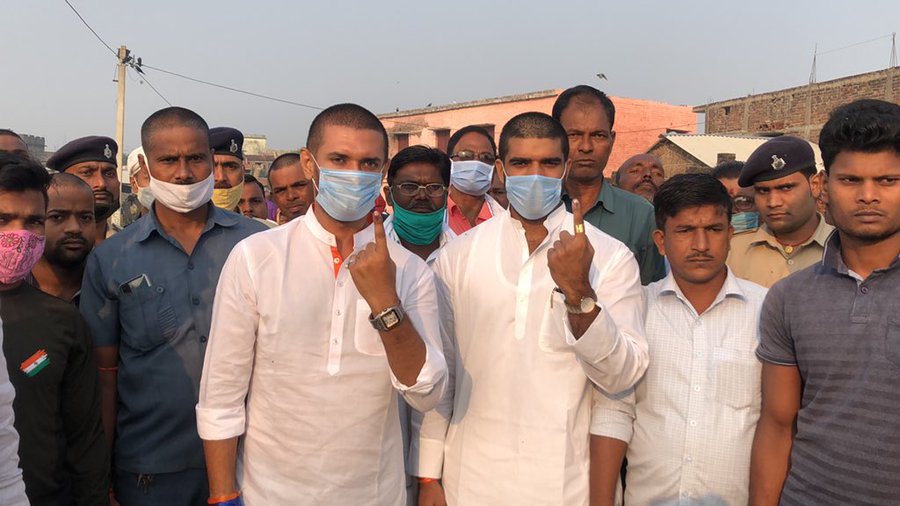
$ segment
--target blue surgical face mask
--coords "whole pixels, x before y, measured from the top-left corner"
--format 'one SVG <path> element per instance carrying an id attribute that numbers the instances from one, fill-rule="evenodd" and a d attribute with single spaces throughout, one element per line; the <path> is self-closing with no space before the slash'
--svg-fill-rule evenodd
<path id="1" fill-rule="evenodd" d="M 318 192 L 316 201 L 328 215 L 338 221 L 345 222 L 352 222 L 362 218 L 373 210 L 382 182 L 382 171 L 372 172 L 328 169 L 319 166 L 314 157 L 313 160 L 319 168 L 319 180 L 316 188 Z"/>
<path id="2" fill-rule="evenodd" d="M 732 214 L 731 224 L 734 229 L 735 233 L 751 230 L 758 228 L 758 212 L 744 212 L 740 213 Z"/>
<path id="3" fill-rule="evenodd" d="M 493 166 L 477 160 L 469 160 L 465 161 L 452 161 L 451 170 L 451 184 L 459 190 L 467 194 L 477 196 L 482 196 L 490 189 L 493 173 Z"/>
<path id="4" fill-rule="evenodd" d="M 528 220 L 536 220 L 546 217 L 560 204 L 562 185 L 562 178 L 554 178 L 538 175 L 508 176 L 504 169 L 504 174 L 506 178 L 505 184 L 509 202 L 519 215 Z"/>

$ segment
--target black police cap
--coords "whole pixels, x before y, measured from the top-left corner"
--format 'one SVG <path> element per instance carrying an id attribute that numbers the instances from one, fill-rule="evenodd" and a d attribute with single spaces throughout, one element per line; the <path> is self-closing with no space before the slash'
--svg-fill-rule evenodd
<path id="1" fill-rule="evenodd" d="M 105 162 L 116 164 L 116 157 L 118 150 L 118 145 L 112 138 L 101 136 L 90 136 L 73 140 L 63 146 L 50 157 L 47 162 L 47 167 L 55 171 L 63 172 L 77 163 L 96 161 Z"/>
<path id="2" fill-rule="evenodd" d="M 231 155 L 243 160 L 243 153 L 242 148 L 244 140 L 244 136 L 239 130 L 228 127 L 218 127 L 210 129 L 209 133 L 210 139 L 210 145 L 215 154 L 226 155 Z"/>
<path id="3" fill-rule="evenodd" d="M 780 136 L 771 139 L 759 146 L 747 159 L 740 174 L 738 181 L 739 186 L 744 187 L 752 186 L 756 182 L 768 181 L 781 178 L 802 170 L 811 168 L 815 170 L 815 157 L 813 149 L 809 142 L 803 139 L 791 136 Z"/>

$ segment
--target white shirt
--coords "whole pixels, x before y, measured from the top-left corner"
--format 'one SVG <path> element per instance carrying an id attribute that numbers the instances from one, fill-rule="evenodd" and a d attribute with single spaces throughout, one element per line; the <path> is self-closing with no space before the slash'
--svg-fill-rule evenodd
<path id="1" fill-rule="evenodd" d="M 632 392 L 615 400 L 601 394 L 597 395 L 592 433 L 628 442 L 625 505 L 669 505 L 710 504 L 747 505 L 748 499 L 750 453 L 761 402 L 761 366 L 754 353 L 759 341 L 758 325 L 760 310 L 767 290 L 757 284 L 738 278 L 729 270 L 725 283 L 710 307 L 700 316 L 686 299 L 671 274 L 645 288 L 646 312 L 646 335 L 650 350 L 650 365 L 645 375 Z"/>
<path id="2" fill-rule="evenodd" d="M 2 322 L 0 322 L 0 504 L 7 506 L 27 506 L 29 502 L 25 494 L 25 488 L 19 463 L 18 452 L 19 438 L 14 426 L 14 419 L 13 402 L 15 394 L 14 389 L 9 379 L 6 361 L 2 351 Z"/>
<path id="3" fill-rule="evenodd" d="M 341 265 L 334 236 L 325 230 L 311 212 L 284 225 L 247 238 L 235 247 L 222 271 L 214 303 L 212 325 L 201 382 L 197 415 L 200 438 L 216 441 L 242 435 L 237 474 L 247 506 L 294 503 L 403 505 L 405 498 L 403 455 L 396 391 L 414 408 L 427 411 L 435 405 L 445 389 L 447 373 L 438 330 L 438 307 L 432 272 L 422 260 L 390 241 L 386 242 L 396 267 L 396 289 L 409 318 L 426 345 L 426 360 L 414 386 L 401 385 L 390 370 L 381 338 L 369 323 L 370 307 L 359 294 L 345 265 Z M 372 225 L 354 235 L 354 252 L 361 249 L 374 239 Z"/>
<path id="4" fill-rule="evenodd" d="M 576 340 L 571 332 L 562 295 L 556 294 L 547 263 L 547 252 L 563 230 L 573 231 L 573 218 L 561 205 L 544 222 L 549 234 L 540 246 L 530 255 L 522 225 L 505 211 L 449 243 L 440 253 L 434 267 L 441 296 L 441 319 L 451 381 L 438 409 L 427 413 L 411 450 L 410 474 L 426 477 L 442 476 L 449 505 L 539 504 L 588 505 L 589 429 L 590 425 L 592 381 L 613 393 L 629 389 L 645 371 L 648 357 L 642 329 L 643 313 L 638 266 L 627 246 L 585 223 L 586 232 L 595 251 L 589 278 L 598 295 L 601 311 L 583 336 Z"/>

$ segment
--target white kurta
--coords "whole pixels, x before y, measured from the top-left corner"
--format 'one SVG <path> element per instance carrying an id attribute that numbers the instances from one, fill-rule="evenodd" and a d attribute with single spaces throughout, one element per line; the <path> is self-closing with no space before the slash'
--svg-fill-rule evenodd
<path id="1" fill-rule="evenodd" d="M 390 240 L 387 247 L 396 266 L 396 289 L 409 318 L 426 344 L 426 361 L 414 385 L 406 388 L 391 373 L 379 334 L 369 324 L 370 308 L 359 294 L 345 265 L 336 273 L 335 240 L 310 213 L 287 224 L 247 238 L 235 247 L 222 271 L 214 303 L 213 320 L 200 389 L 197 413 L 199 435 L 204 439 L 220 440 L 242 435 L 237 474 L 248 506 L 283 504 L 354 504 L 403 505 L 406 497 L 400 425 L 395 392 L 399 392 L 411 406 L 427 412 L 442 395 L 448 377 L 438 330 L 438 307 L 432 273 L 423 261 Z M 374 239 L 372 225 L 353 236 L 356 252 Z"/>
<path id="2" fill-rule="evenodd" d="M 573 217 L 560 206 L 545 221 L 549 237 L 530 255 L 522 226 L 506 212 L 484 223 L 445 246 L 434 265 L 441 301 L 441 320 L 451 381 L 438 409 L 427 413 L 411 453 L 410 473 L 423 477 L 439 477 L 443 466 L 443 481 L 449 505 L 530 504 L 587 505 L 588 499 L 589 435 L 593 382 L 612 393 L 630 388 L 643 375 L 648 363 L 647 346 L 643 336 L 643 309 L 638 266 L 627 246 L 585 223 L 586 232 L 595 252 L 589 278 L 598 296 L 601 312 L 583 336 L 577 341 L 571 333 L 562 295 L 556 294 L 547 263 L 547 252 L 562 230 L 573 231 Z"/>

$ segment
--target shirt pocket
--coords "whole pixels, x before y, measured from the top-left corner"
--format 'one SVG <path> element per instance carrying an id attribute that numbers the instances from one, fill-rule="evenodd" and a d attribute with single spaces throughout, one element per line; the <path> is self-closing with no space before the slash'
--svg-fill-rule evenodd
<path id="1" fill-rule="evenodd" d="M 165 286 L 161 284 L 155 284 L 151 286 L 143 285 L 132 289 L 130 293 L 120 295 L 121 324 L 123 329 L 122 341 L 126 346 L 141 352 L 145 352 L 155 348 L 173 339 L 178 325 L 176 314 Z"/>
<path id="2" fill-rule="evenodd" d="M 544 309 L 543 317 L 539 328 L 538 339 L 538 344 L 540 349 L 545 352 L 552 353 L 569 353 L 573 352 L 572 347 L 568 342 L 566 338 L 567 331 L 565 325 L 565 320 L 568 316 L 563 296 L 557 292 L 553 292 Z"/>
<path id="3" fill-rule="evenodd" d="M 760 386 L 761 366 L 752 350 L 727 347 L 714 347 L 713 352 L 714 379 L 716 400 L 737 410 L 747 409 L 760 401 L 761 395 Z"/>
<path id="4" fill-rule="evenodd" d="M 888 320 L 885 342 L 885 354 L 888 360 L 896 366 L 900 366 L 900 317 L 894 317 Z"/>
<path id="5" fill-rule="evenodd" d="M 386 355 L 382 341 L 379 332 L 375 330 L 369 320 L 371 313 L 368 303 L 362 299 L 358 299 L 357 304 L 356 311 L 354 343 L 357 350 L 362 354 L 374 356 L 382 356 Z"/>

